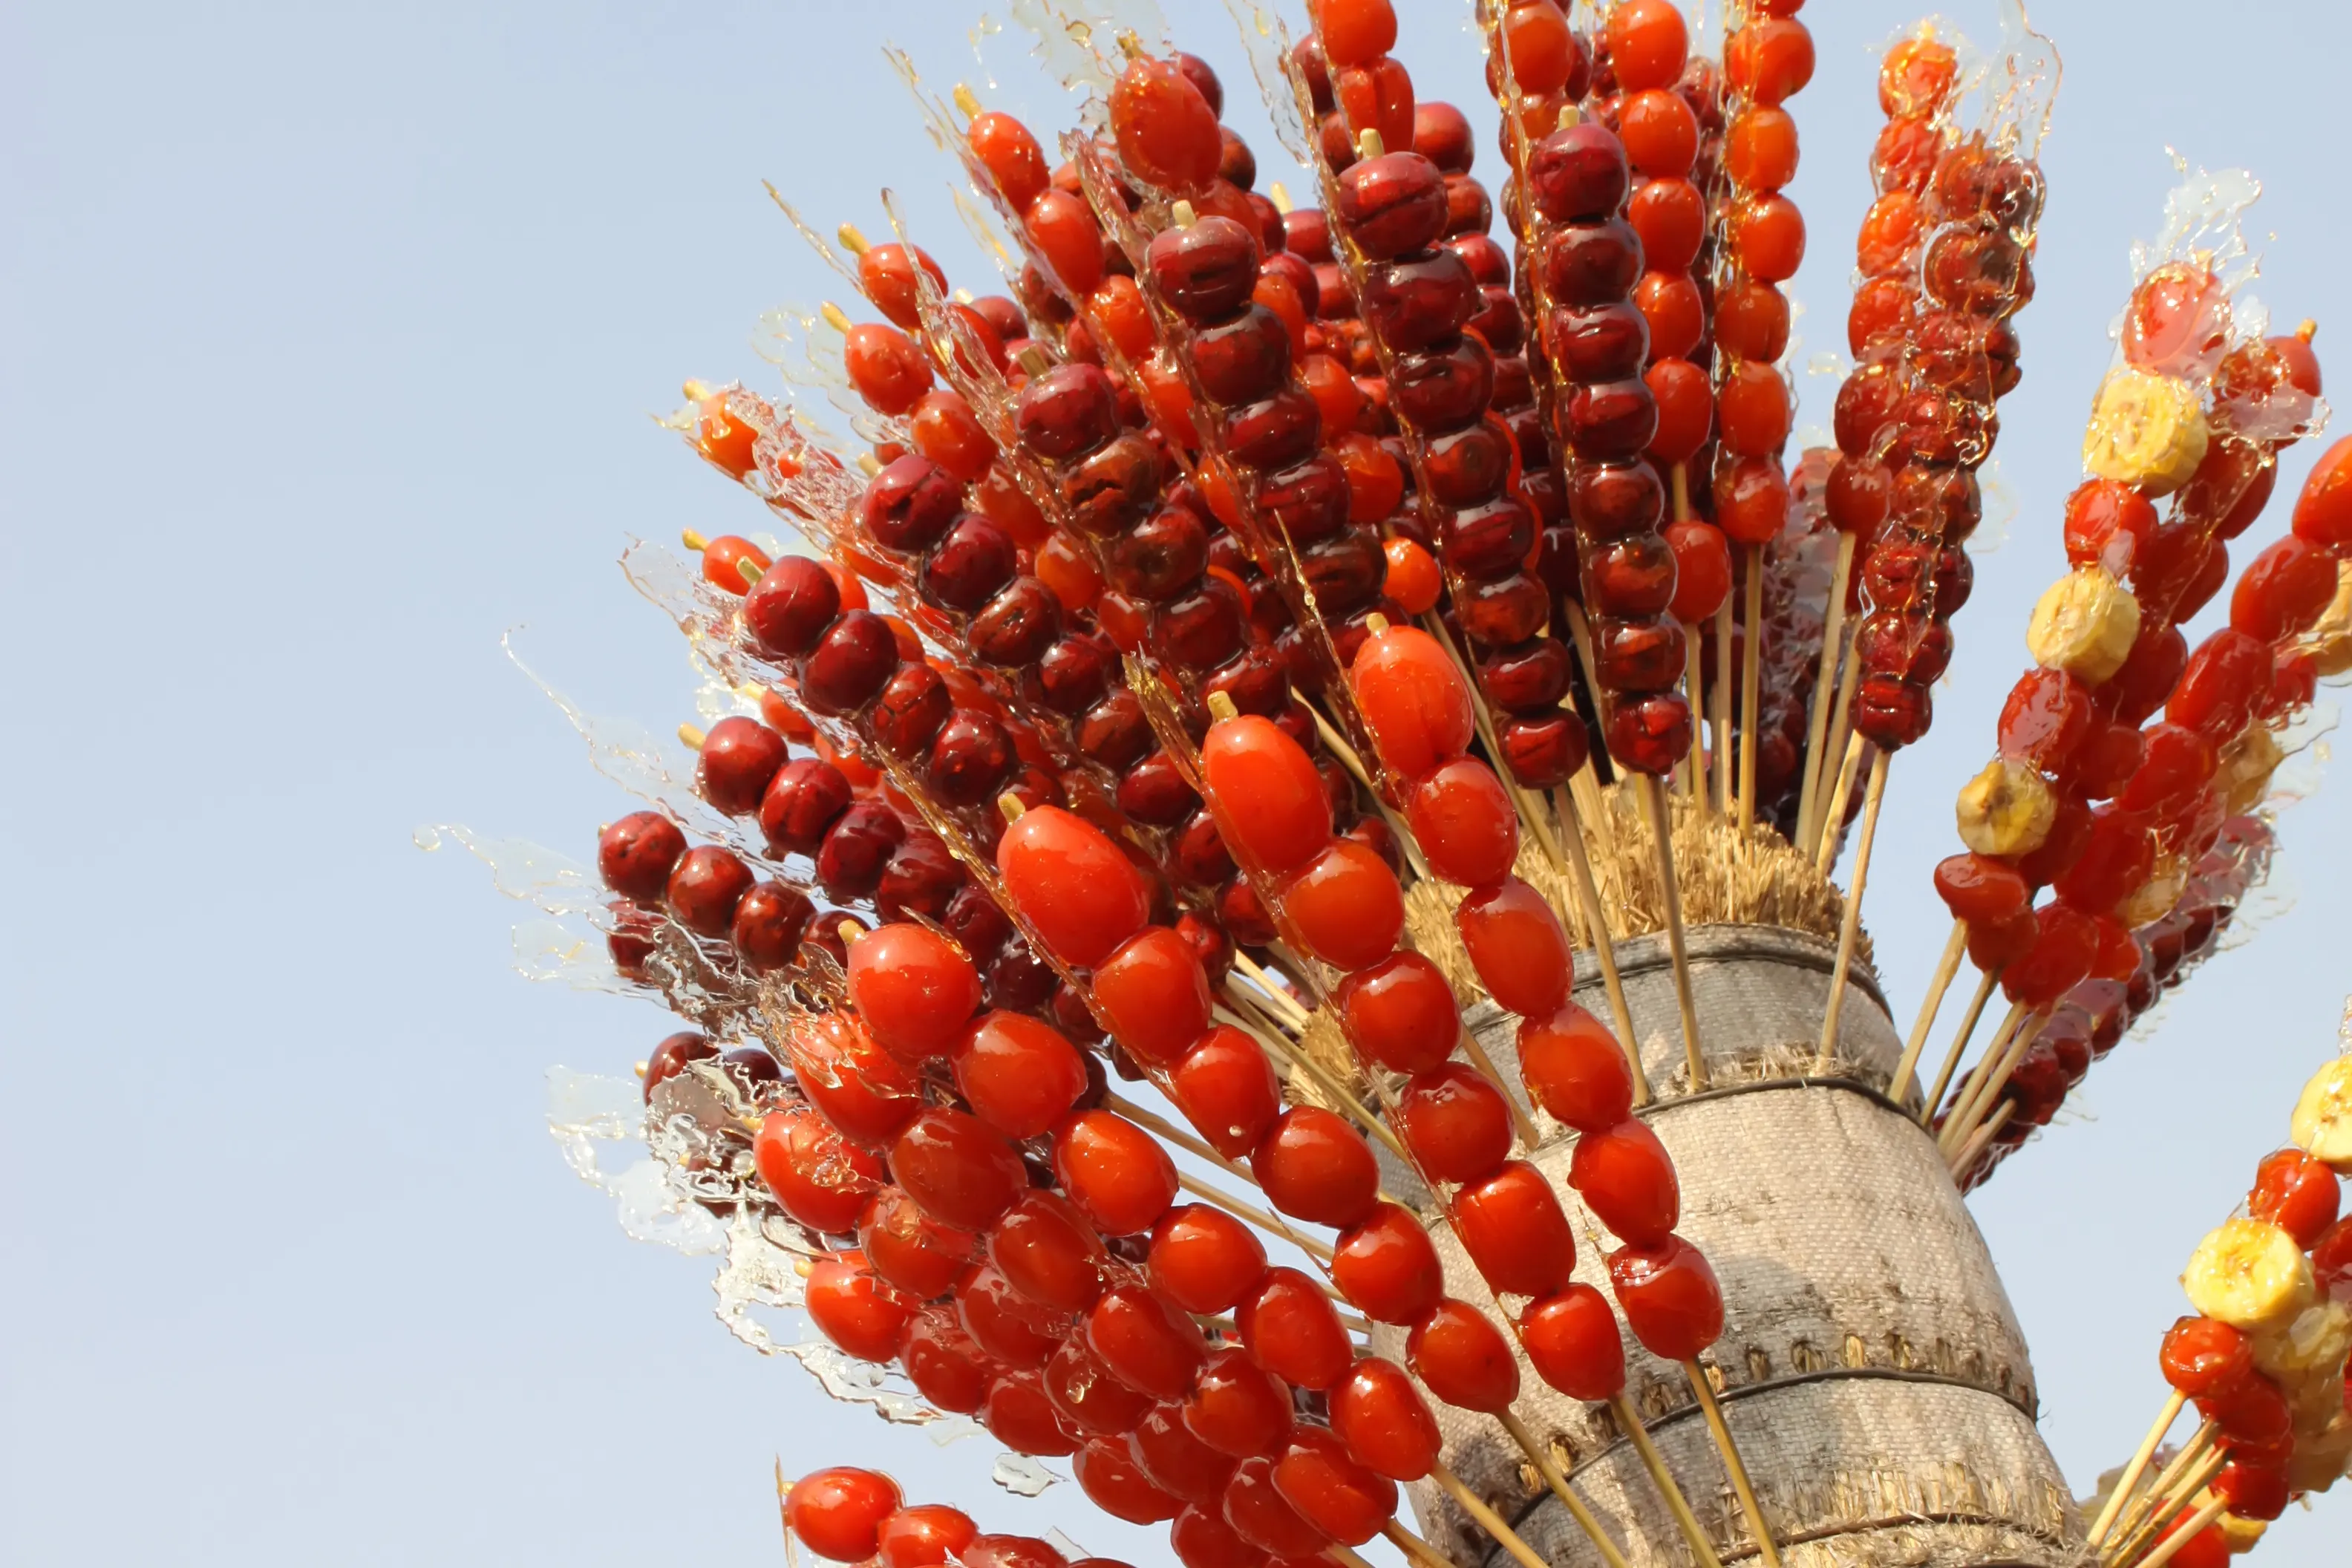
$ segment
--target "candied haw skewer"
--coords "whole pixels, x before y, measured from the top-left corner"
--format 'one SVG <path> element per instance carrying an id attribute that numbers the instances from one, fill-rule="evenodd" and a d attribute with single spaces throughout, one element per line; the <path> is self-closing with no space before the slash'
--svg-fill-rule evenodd
<path id="1" fill-rule="evenodd" d="M 1589 744 L 1580 718 L 1565 707 L 1573 660 L 1564 641 L 1546 629 L 1549 596 L 1535 569 L 1542 520 L 1511 482 L 1526 458 L 1496 405 L 1495 344 L 1469 324 L 1488 307 L 1467 257 L 1443 242 L 1451 229 L 1446 175 L 1431 158 L 1411 148 L 1412 126 L 1384 122 L 1370 95 L 1348 90 L 1352 81 L 1381 79 L 1410 100 L 1411 82 L 1401 63 L 1385 54 L 1334 71 L 1338 118 L 1355 155 L 1319 166 L 1338 267 L 1362 310 L 1368 338 L 1389 388 L 1389 405 L 1413 479 L 1421 531 L 1438 548 L 1456 618 L 1478 664 L 1482 699 L 1491 707 L 1497 759 L 1520 788 L 1545 791 L 1565 784 L 1584 763 Z M 1318 13 L 1319 28 L 1355 26 L 1355 8 L 1385 9 L 1385 0 L 1361 0 L 1340 20 Z"/>

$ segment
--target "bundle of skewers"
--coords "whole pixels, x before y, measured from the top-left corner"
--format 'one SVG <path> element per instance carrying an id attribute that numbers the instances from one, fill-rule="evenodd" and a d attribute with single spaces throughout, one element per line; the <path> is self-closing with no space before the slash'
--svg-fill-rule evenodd
<path id="1" fill-rule="evenodd" d="M 873 234 L 778 206 L 838 279 L 838 301 L 785 323 L 786 394 L 691 384 L 671 426 L 738 494 L 741 522 L 627 552 L 631 580 L 677 621 L 707 682 L 676 752 L 587 725 L 601 764 L 645 801 L 599 831 L 593 873 L 531 857 L 526 890 L 572 925 L 569 971 L 680 1016 L 637 1070 L 661 1201 L 724 1237 L 727 1298 L 803 1314 L 813 1370 L 898 1419 L 971 1423 L 1026 1467 L 1056 1459 L 1106 1513 L 1167 1530 L 1184 1568 L 1337 1560 L 1381 1537 L 1421 1566 L 1765 1563 L 2163 1563 L 2344 1472 L 2339 1414 L 2297 1384 L 2293 1450 L 2229 1418 L 2282 1342 L 2304 1356 L 2313 1289 L 2253 1309 L 2200 1302 L 2194 1375 L 2095 1521 L 2074 1507 L 2039 1436 L 2026 1347 L 1960 1196 L 2050 1122 L 2074 1086 L 2217 942 L 2274 848 L 2265 801 L 2324 679 L 2352 668 L 2352 444 L 2323 457 L 2281 534 L 2230 580 L 2228 545 L 2260 522 L 2282 451 L 2324 420 L 2312 331 L 2264 336 L 2230 181 L 2185 187 L 2137 277 L 2084 442 L 2084 485 L 2051 513 L 2068 569 L 2035 609 L 1991 763 L 1959 790 L 1957 852 L 1935 874 L 1955 927 L 1906 1040 L 1870 967 L 1861 910 L 1895 759 L 1930 726 L 2032 284 L 2053 51 L 2016 16 L 1989 53 L 1927 22 L 1886 50 L 1832 449 L 1792 453 L 1790 282 L 1805 253 L 1793 102 L 1816 68 L 1799 0 L 1736 4 L 1713 58 L 1668 0 L 1623 0 L 1573 17 L 1552 0 L 1480 0 L 1492 114 L 1417 99 L 1389 0 L 1316 0 L 1303 26 L 1243 8 L 1240 34 L 1306 200 L 1259 179 L 1203 59 L 1108 25 L 1057 30 L 1086 111 L 1053 142 L 961 86 L 940 97 L 893 56 L 987 230 L 1000 278 L 951 281 L 886 192 Z M 781 1490 L 791 1533 L 832 1561 L 1069 1568 L 1072 1555 L 837 1468 Z M 2309 1230 L 2343 1112 L 2329 1100 L 2294 1169 L 2211 1250 L 2336 1254 Z M 2144 1489 L 2142 1473 L 2188 1398 L 2209 1427 Z M 2229 587 L 2229 626 L 2190 648 L 2180 626 Z M 1927 1051 L 1965 963 L 1979 977 L 1947 1046 Z M 1474 174 L 1481 139 L 1500 150 L 1498 194 Z"/>

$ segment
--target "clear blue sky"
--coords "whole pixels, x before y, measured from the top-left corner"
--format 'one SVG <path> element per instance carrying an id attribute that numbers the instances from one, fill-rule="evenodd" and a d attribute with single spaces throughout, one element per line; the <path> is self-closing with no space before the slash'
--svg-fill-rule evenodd
<path id="1" fill-rule="evenodd" d="M 950 268 L 972 275 L 929 149 L 877 48 L 898 40 L 943 84 L 971 74 L 966 5 L 418 4 L 9 6 L 0 26 L 0 571 L 5 881 L 0 1018 L 10 1124 L 0 1177 L 0 1558 L 22 1564 L 775 1562 L 767 1470 L 852 1458 L 888 1466 L 1011 1530 L 1063 1523 L 1095 1550 L 1165 1560 L 1062 1488 L 1028 1505 L 992 1492 L 981 1444 L 941 1450 L 822 1402 L 797 1368 L 760 1362 L 711 1321 L 707 1266 L 626 1242 L 541 1130 L 548 1066 L 623 1071 L 666 1026 L 647 1006 L 527 985 L 507 971 L 508 906 L 469 862 L 411 847 L 417 823 L 450 819 L 586 855 L 595 825 L 622 808 L 557 715 L 500 658 L 503 629 L 589 706 L 665 728 L 688 713 L 692 683 L 676 637 L 614 568 L 625 535 L 754 526 L 757 517 L 648 423 L 686 375 L 760 377 L 745 342 L 757 311 L 830 287 L 759 191 L 772 177 L 817 219 L 881 226 L 875 187 L 896 184 Z M 2321 351 L 2352 340 L 2339 75 L 2352 27 L 2338 5 L 2049 0 L 2035 14 L 2066 55 L 2024 384 L 2005 408 L 2001 469 L 2024 505 L 2008 546 L 1984 562 L 1935 734 L 1898 768 L 1870 920 L 1906 1016 L 1945 931 L 1925 872 L 1948 846 L 1950 789 L 1983 759 L 2031 600 L 2059 563 L 2053 526 L 2136 235 L 2151 232 L 2169 174 L 2163 149 L 2260 173 L 2276 313 L 2322 319 Z M 2131 1042 L 2095 1072 L 2090 1110 L 2010 1166 L 1978 1205 L 2034 1346 L 2052 1441 L 2078 1485 L 2126 1455 L 2159 1398 L 2151 1360 L 2186 1253 L 2283 1136 L 2294 1089 L 2330 1047 L 2352 915 L 2352 781 L 2334 780 L 2284 825 L 2294 910 L 2196 979 L 2154 1040 Z M 1809 8 L 1822 67 L 1801 100 L 1813 338 L 1835 337 L 1874 115 L 1868 50 L 1911 12 L 1825 0 Z M 1414 5 L 1402 48 L 1425 98 L 1479 99 L 1466 5 Z M 2284 1568 L 2336 1563 L 2352 1512 L 2284 1523 L 2260 1560 Z M 1250 97 L 1223 8 L 1185 3 L 1179 35 Z M 995 101 L 1044 115 L 1053 93 L 1012 74 Z M 1989 37 L 1988 4 L 1953 9 Z"/>

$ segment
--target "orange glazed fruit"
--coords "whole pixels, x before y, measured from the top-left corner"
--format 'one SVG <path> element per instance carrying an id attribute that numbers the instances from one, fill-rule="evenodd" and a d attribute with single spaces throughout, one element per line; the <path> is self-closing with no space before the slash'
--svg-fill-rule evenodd
<path id="1" fill-rule="evenodd" d="M 1465 753 L 1475 731 L 1471 695 L 1460 670 L 1433 638 L 1415 628 L 1393 626 L 1364 641 L 1350 668 L 1349 679 L 1386 766 L 1402 779 L 1417 778 L 1439 763 Z"/>
<path id="2" fill-rule="evenodd" d="M 1397 40 L 1397 18 L 1389 0 L 1320 0 L 1313 8 L 1318 37 L 1330 68 L 1335 71 L 1347 68 L 1365 66 L 1388 54 Z"/>
<path id="3" fill-rule="evenodd" d="M 1095 1002 L 1115 1038 L 1139 1060 L 1157 1067 L 1176 1060 L 1209 1026 L 1212 1005 L 1208 977 L 1196 952 L 1181 934 L 1167 926 L 1150 926 L 1126 942 L 1097 966 L 1094 977 Z"/>
<path id="4" fill-rule="evenodd" d="M 838 1562 L 858 1562 L 875 1554 L 881 1522 L 900 1507 L 901 1498 L 898 1485 L 887 1476 L 859 1468 L 839 1467 L 815 1472 L 795 1483 L 786 1494 L 782 1508 L 787 1525 L 814 1552 Z"/>
<path id="5" fill-rule="evenodd" d="M 1610 61 L 1624 92 L 1671 87 L 1681 76 L 1689 54 L 1687 27 L 1680 10 L 1668 0 L 1622 0 L 1608 16 L 1604 30 Z"/>
<path id="6" fill-rule="evenodd" d="M 1633 1093 L 1632 1072 L 1620 1044 L 1608 1027 L 1586 1009 L 1571 1002 L 1548 1016 L 1524 1020 L 1517 1032 L 1521 1074 L 1531 1098 L 1549 1114 L 1580 1131 L 1598 1132 L 1619 1124 L 1631 1113 Z"/>
<path id="7" fill-rule="evenodd" d="M 1402 1367 L 1382 1358 L 1370 1357 L 1358 1361 L 1329 1394 L 1330 1426 L 1356 1461 L 1393 1480 L 1410 1482 L 1426 1477 L 1442 1449 L 1442 1436 L 1426 1405 Z"/>
<path id="8" fill-rule="evenodd" d="M 1567 1002 L 1571 974 L 1567 940 L 1555 913 L 1538 892 L 1515 876 L 1499 884 L 1474 890 L 1457 909 L 1455 919 L 1472 963 L 1495 1002 L 1523 1017 L 1548 1016 Z"/>
<path id="9" fill-rule="evenodd" d="M 1501 1332 L 1482 1314 L 1463 1301 L 1448 1299 L 1408 1334 L 1407 1363 L 1443 1402 L 1462 1408 L 1494 1413 L 1506 1409 L 1517 1395 L 1519 1379 L 1516 1361 Z"/>
<path id="10" fill-rule="evenodd" d="M 1177 64 L 1167 60 L 1139 58 L 1130 61 L 1109 94 L 1110 123 L 1121 160 L 1130 173 L 1147 184 L 1178 195 L 1190 194 L 1208 185 L 1216 176 L 1223 152 L 1223 142 L 1214 110 Z"/>
<path id="11" fill-rule="evenodd" d="M 1547 1384 L 1575 1399 L 1595 1403 L 1612 1398 L 1622 1392 L 1626 1379 L 1625 1355 L 1616 1316 L 1601 1292 L 1590 1285 L 1576 1283 L 1559 1293 L 1530 1303 L 1519 1322 L 1521 1342 L 1531 1363 Z"/>
<path id="12" fill-rule="evenodd" d="M 1061 808 L 1044 806 L 1030 810 L 1007 826 L 996 851 L 996 862 L 1011 897 L 1055 954 L 1076 967 L 1093 967 L 1144 926 L 1150 910 L 1143 879 L 1124 853 L 1099 829 Z"/>
<path id="13" fill-rule="evenodd" d="M 1280 911 L 1310 955 L 1348 972 L 1370 965 L 1393 952 L 1403 931 L 1404 915 L 1402 889 L 1395 873 L 1375 851 L 1353 839 L 1334 839 L 1284 887 L 1279 896 Z"/>
<path id="14" fill-rule="evenodd" d="M 1146 1232 L 1167 1211 L 1178 1188 L 1175 1170 L 1165 1150 L 1148 1132 L 1108 1110 L 1087 1110 L 1068 1118 L 1054 1133 L 1053 1167 L 1064 1192 L 1106 1237 Z"/>
<path id="15" fill-rule="evenodd" d="M 1302 746 L 1265 718 L 1247 715 L 1213 723 L 1202 743 L 1202 759 L 1211 799 L 1218 807 L 1228 847 L 1244 860 L 1275 876 L 1285 875 L 1302 867 L 1330 842 L 1333 831 L 1332 809 L 1323 780 Z"/>
<path id="16" fill-rule="evenodd" d="M 1457 1235 L 1488 1284 L 1498 1292 L 1531 1296 L 1548 1295 L 1567 1287 L 1576 1257 L 1573 1236 L 1555 1194 L 1533 1164 L 1519 1160 L 1507 1163 L 1490 1176 L 1459 1189 L 1449 1208 Z"/>
<path id="17" fill-rule="evenodd" d="M 1351 1226 L 1369 1216 L 1378 1203 L 1379 1168 L 1366 1142 L 1351 1124 L 1332 1111 L 1299 1105 L 1285 1112 L 1251 1156 L 1249 1164 L 1272 1205 L 1287 1215 L 1338 1227 Z"/>
<path id="18" fill-rule="evenodd" d="M 877 1045 L 904 1061 L 918 1062 L 943 1054 L 963 1029 L 982 1002 L 979 977 L 969 958 L 950 939 L 925 926 L 897 922 L 864 934 L 847 951 L 847 982 L 852 1003 Z"/>

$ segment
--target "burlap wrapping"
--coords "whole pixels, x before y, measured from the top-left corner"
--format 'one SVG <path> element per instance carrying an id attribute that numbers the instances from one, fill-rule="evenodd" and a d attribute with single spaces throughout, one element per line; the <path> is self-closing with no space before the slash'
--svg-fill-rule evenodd
<path id="1" fill-rule="evenodd" d="M 1660 938 L 1636 938 L 1617 947 L 1629 1005 L 1660 1102 L 1641 1113 L 1675 1157 L 1682 1185 L 1682 1233 L 1705 1251 L 1723 1283 L 1727 1329 L 1708 1358 L 1730 1424 L 1790 1568 L 1910 1564 L 1929 1568 L 2056 1567 L 2077 1558 L 2079 1535 L 2062 1476 L 2035 1430 L 2032 1373 L 2021 1332 L 1982 1240 L 1927 1133 L 1882 1097 L 1900 1046 L 1872 980 L 1857 970 L 1843 1009 L 1838 1073 L 1810 1079 L 1834 952 L 1819 938 L 1764 926 L 1712 926 L 1687 932 L 1711 1089 L 1679 1099 L 1684 1059 L 1670 968 Z M 1633 1568 L 1696 1561 L 1606 1406 L 1576 1404 L 1549 1390 L 1523 1362 L 1519 1415 L 1554 1450 Z M 1682 1369 L 1650 1357 L 1629 1336 L 1629 1394 L 1727 1562 L 1756 1552 Z M 1492 1423 L 1437 1405 L 1452 1467 L 1559 1568 L 1601 1561 L 1514 1445 Z M 1574 1136 L 1538 1111 L 1538 1164 L 1553 1179 L 1581 1239 L 1576 1275 L 1605 1289 L 1605 1236 L 1565 1183 Z M 1433 1484 L 1412 1489 L 1423 1532 L 1462 1562 L 1476 1560 L 1486 1539 Z M 1482 1003 L 1466 1020 L 1517 1092 L 1513 1020 Z M 1433 1224 L 1452 1294 L 1486 1307 L 1494 1300 L 1445 1226 Z M 1577 998 L 1600 1016 L 1610 1016 L 1591 954 L 1580 954 Z M 1427 1201 L 1406 1172 L 1384 1173 L 1401 1200 Z M 1402 1334 L 1383 1330 L 1375 1348 L 1402 1363 Z"/>

